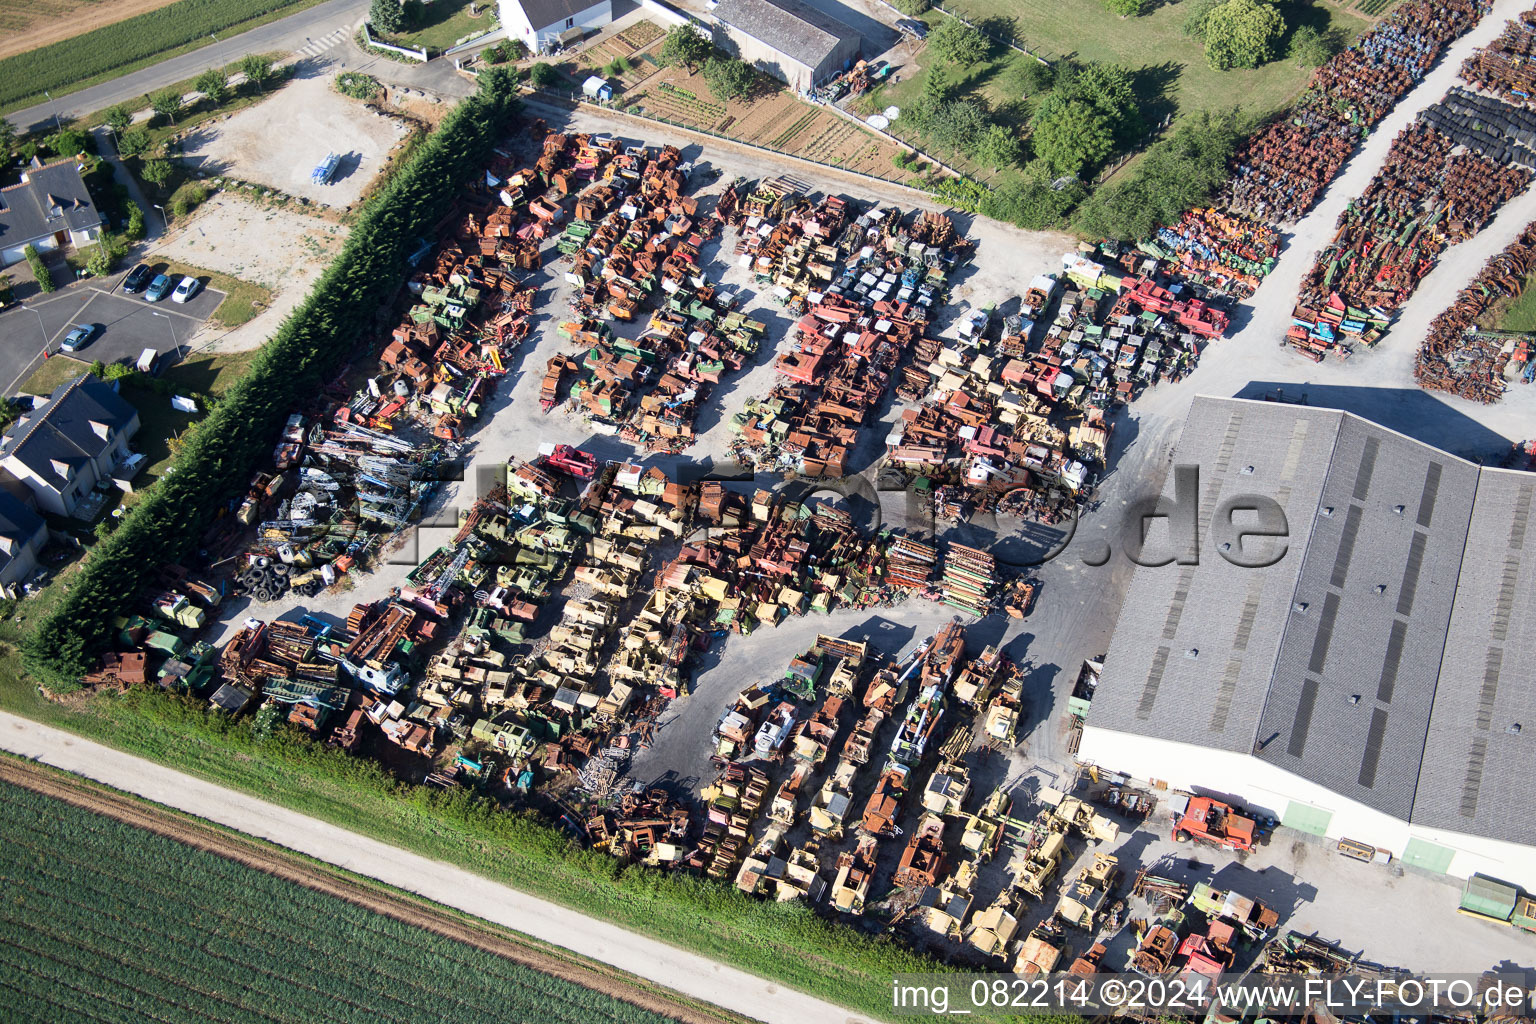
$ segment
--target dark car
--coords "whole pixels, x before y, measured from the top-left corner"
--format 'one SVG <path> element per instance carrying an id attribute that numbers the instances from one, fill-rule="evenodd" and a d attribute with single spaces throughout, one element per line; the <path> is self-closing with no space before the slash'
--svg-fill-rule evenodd
<path id="1" fill-rule="evenodd" d="M 72 353 L 79 351 L 88 345 L 96 333 L 94 325 L 84 324 L 78 324 L 73 326 L 61 343 L 60 347 L 63 352 Z"/>
<path id="2" fill-rule="evenodd" d="M 154 274 L 148 264 L 141 263 L 134 267 L 126 277 L 122 284 L 123 290 L 128 293 L 135 293 L 145 288 Z"/>
<path id="3" fill-rule="evenodd" d="M 176 280 L 165 274 L 160 274 L 155 276 L 145 292 L 145 300 L 153 302 L 159 301 L 169 294 L 174 286 Z"/>

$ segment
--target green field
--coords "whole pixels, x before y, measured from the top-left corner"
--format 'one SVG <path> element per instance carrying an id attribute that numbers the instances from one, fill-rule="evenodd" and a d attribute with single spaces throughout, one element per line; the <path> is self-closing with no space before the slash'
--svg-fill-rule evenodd
<path id="1" fill-rule="evenodd" d="M 661 1024 L 668 1018 L 249 867 L 10 784 L 0 784 L 0 989 L 5 989 L 6 1020 L 305 1022 L 320 1020 L 442 1022 L 514 1020 L 537 1024 Z"/>
<path id="2" fill-rule="evenodd" d="M 0 114 L 43 100 L 46 89 L 56 98 L 95 83 L 130 72 L 170 56 L 194 50 L 212 42 L 210 35 L 233 29 L 243 30 L 314 5 L 321 0 L 179 0 L 169 5 L 65 40 L 0 60 Z"/>

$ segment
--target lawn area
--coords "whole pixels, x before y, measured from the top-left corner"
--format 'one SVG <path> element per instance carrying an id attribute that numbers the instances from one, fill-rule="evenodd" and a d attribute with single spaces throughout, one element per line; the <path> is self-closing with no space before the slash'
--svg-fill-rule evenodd
<path id="1" fill-rule="evenodd" d="M 56 98 L 210 44 L 215 34 L 241 32 L 317 4 L 322 0 L 179 0 L 164 7 L 55 43 L 0 60 L 0 115 L 44 100 L 46 89 Z"/>
<path id="2" fill-rule="evenodd" d="M 382 34 L 375 32 L 376 36 L 394 45 L 422 49 L 435 54 L 454 46 L 459 39 L 493 27 L 494 4 L 487 0 L 433 0 L 422 5 L 418 24 L 408 31 L 394 34 Z"/>
<path id="3" fill-rule="evenodd" d="M 207 287 L 226 293 L 226 297 L 209 318 L 221 326 L 232 328 L 251 321 L 271 300 L 273 293 L 270 289 L 262 285 L 242 280 L 223 273 L 212 271 L 190 264 L 156 258 L 150 263 L 156 273 L 191 276 L 204 279 Z"/>
<path id="4" fill-rule="evenodd" d="M 57 353 L 48 359 L 18 388 L 23 393 L 42 396 L 49 395 L 59 386 L 88 372 L 91 363 Z"/>
<path id="5" fill-rule="evenodd" d="M 975 23 L 995 22 L 1025 47 L 1049 60 L 1070 56 L 1078 60 L 1117 63 L 1136 73 L 1146 121 L 1158 123 L 1167 112 L 1182 114 L 1237 105 L 1247 112 L 1265 115 L 1287 106 L 1301 90 L 1311 73 L 1285 57 L 1255 70 L 1214 71 L 1206 61 L 1200 44 L 1183 32 L 1190 1 L 1158 4 L 1150 14 L 1135 18 L 1121 18 L 1107 11 L 1102 0 L 946 0 L 946 5 Z M 1286 14 L 1295 22 L 1302 14 L 1311 24 L 1338 29 L 1347 44 L 1372 24 L 1367 19 L 1328 3 L 1305 8 L 1289 5 Z"/>

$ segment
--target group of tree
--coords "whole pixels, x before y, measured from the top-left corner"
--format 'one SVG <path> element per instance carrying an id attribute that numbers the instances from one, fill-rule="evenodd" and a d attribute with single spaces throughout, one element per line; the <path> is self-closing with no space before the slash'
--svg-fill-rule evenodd
<path id="1" fill-rule="evenodd" d="M 992 47 L 991 42 L 981 30 L 952 17 L 946 17 L 929 35 L 928 48 L 940 58 L 949 64 L 963 67 L 981 63 L 989 58 Z"/>
<path id="2" fill-rule="evenodd" d="M 1221 189 L 1229 177 L 1229 162 L 1248 127 L 1235 110 L 1218 113 L 1204 112 L 1183 121 L 1169 136 L 1150 147 L 1136 166 L 1119 179 L 1095 191 L 1077 213 L 1077 228 L 1092 236 L 1134 240 L 1149 237 L 1158 226 L 1176 223 L 1186 210 L 1208 203 Z"/>
<path id="3" fill-rule="evenodd" d="M 1275 0 L 1191 0 L 1186 17 L 1185 32 L 1203 43 L 1205 56 L 1210 66 L 1216 70 L 1253 69 L 1278 57 L 1279 44 L 1286 31 L 1286 22 Z"/>
<path id="4" fill-rule="evenodd" d="M 1101 165 L 1115 150 L 1133 147 L 1143 128 L 1129 72 L 1117 65 L 1097 63 L 1069 65 L 1058 66 L 1055 85 L 1037 107 L 1032 122 L 1031 144 L 1035 152 L 1056 175 L 1081 175 Z"/>
<path id="5" fill-rule="evenodd" d="M 400 0 L 370 0 L 368 23 L 375 30 L 388 34 L 398 33 L 404 29 L 406 22 L 404 10 Z"/>

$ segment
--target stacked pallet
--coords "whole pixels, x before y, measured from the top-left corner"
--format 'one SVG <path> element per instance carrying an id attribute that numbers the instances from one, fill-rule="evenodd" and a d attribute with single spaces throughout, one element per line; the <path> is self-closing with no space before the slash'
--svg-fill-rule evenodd
<path id="1" fill-rule="evenodd" d="M 886 582 L 894 586 L 913 589 L 923 589 L 928 586 L 938 559 L 938 549 L 905 537 L 898 537 L 890 545 L 887 551 Z"/>
<path id="2" fill-rule="evenodd" d="M 943 603 L 978 616 L 985 615 L 990 608 L 990 596 L 995 584 L 996 560 L 991 554 L 971 547 L 951 543 L 946 546 L 941 590 Z"/>

